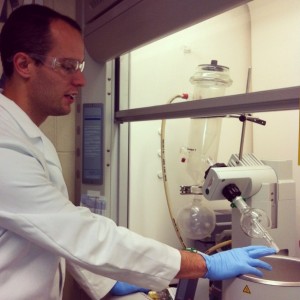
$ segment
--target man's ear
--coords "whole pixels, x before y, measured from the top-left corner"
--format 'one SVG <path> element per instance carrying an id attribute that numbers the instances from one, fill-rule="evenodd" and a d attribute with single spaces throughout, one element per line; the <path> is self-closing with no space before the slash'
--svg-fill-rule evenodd
<path id="1" fill-rule="evenodd" d="M 34 63 L 33 62 L 32 59 L 25 53 L 19 52 L 15 54 L 13 60 L 15 70 L 21 77 L 26 78 L 30 77 L 31 67 L 30 69 L 30 64 Z"/>

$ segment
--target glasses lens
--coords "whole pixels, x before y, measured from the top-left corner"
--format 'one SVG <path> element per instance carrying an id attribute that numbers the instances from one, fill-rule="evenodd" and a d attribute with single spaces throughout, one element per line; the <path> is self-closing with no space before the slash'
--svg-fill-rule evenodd
<path id="1" fill-rule="evenodd" d="M 78 61 L 69 59 L 65 59 L 60 61 L 60 66 L 65 72 L 70 74 L 75 73 L 78 69 Z"/>
<path id="2" fill-rule="evenodd" d="M 68 74 L 72 74 L 78 71 L 79 69 L 82 73 L 85 65 L 84 61 L 81 62 L 75 59 L 63 58 L 50 57 L 34 54 L 30 54 L 31 57 L 36 60 L 44 64 L 45 63 L 45 59 L 51 59 L 51 63 L 50 64 L 53 69 L 60 69 L 64 71 L 64 73 Z"/>
<path id="3" fill-rule="evenodd" d="M 85 65 L 85 61 L 81 61 L 83 62 L 79 63 L 79 68 L 81 72 L 83 72 Z"/>
<path id="4" fill-rule="evenodd" d="M 60 61 L 60 66 L 66 73 L 71 74 L 75 73 L 78 69 L 79 70 L 82 72 L 84 68 L 84 61 L 82 62 L 76 61 L 78 60 L 68 59 L 64 59 Z"/>

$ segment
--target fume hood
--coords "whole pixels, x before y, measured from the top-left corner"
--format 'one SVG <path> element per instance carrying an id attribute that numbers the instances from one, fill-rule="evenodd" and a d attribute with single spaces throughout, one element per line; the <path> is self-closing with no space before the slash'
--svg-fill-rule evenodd
<path id="1" fill-rule="evenodd" d="M 215 0 L 211 1 L 207 0 L 165 0 L 161 1 L 143 0 L 91 0 L 87 1 L 83 1 L 84 19 L 84 33 L 86 46 L 89 53 L 96 61 L 103 62 L 121 55 L 140 46 L 170 34 L 238 6 L 249 2 L 249 0 L 225 0 L 221 1 Z"/>

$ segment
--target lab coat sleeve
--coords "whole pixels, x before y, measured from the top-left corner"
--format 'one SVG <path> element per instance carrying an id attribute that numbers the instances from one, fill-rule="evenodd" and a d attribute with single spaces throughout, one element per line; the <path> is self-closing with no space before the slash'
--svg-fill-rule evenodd
<path id="1" fill-rule="evenodd" d="M 93 300 L 97 300 L 101 299 L 110 292 L 110 291 L 117 281 L 88 271 L 72 263 L 67 263 L 67 270 L 78 283 L 81 287 L 89 296 Z"/>
<path id="2" fill-rule="evenodd" d="M 27 150 L 26 146 L 15 141 L 1 141 L 0 143 L 0 184 L 1 188 L 0 223 L 1 227 L 18 235 L 51 253 L 63 257 L 70 262 L 94 273 L 117 280 L 126 282 L 150 289 L 160 290 L 166 287 L 179 271 L 181 258 L 178 250 L 154 240 L 143 237 L 122 227 L 118 227 L 112 220 L 92 213 L 88 209 L 81 207 L 75 207 L 52 182 L 63 180 L 61 170 L 56 165 L 44 160 L 42 156 L 35 152 Z"/>

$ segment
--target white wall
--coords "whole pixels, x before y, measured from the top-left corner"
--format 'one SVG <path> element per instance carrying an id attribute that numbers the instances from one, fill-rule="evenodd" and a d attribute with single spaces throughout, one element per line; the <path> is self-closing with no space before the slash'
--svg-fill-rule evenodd
<path id="1" fill-rule="evenodd" d="M 173 96 L 185 92 L 192 94 L 193 88 L 189 81 L 199 64 L 208 64 L 212 59 L 216 59 L 220 65 L 229 66 L 233 85 L 226 90 L 226 95 L 244 93 L 246 88 L 248 68 L 251 64 L 251 47 L 249 13 L 247 5 L 238 8 L 156 42 L 131 53 L 130 108 L 164 104 Z M 180 246 L 170 220 L 165 198 L 162 180 L 156 175 L 161 172 L 161 162 L 158 154 L 160 147 L 160 139 L 159 130 L 161 125 L 160 121 L 143 122 L 131 123 L 130 142 L 130 204 L 129 227 L 134 231 L 178 247 Z M 184 164 L 180 163 L 180 147 L 186 146 L 189 120 L 184 118 L 179 120 L 168 120 L 166 127 L 166 148 L 167 172 L 173 212 L 177 215 L 178 210 L 191 202 L 191 196 L 179 196 L 179 185 L 194 184 L 188 175 Z M 240 140 L 241 124 L 237 119 L 225 119 L 223 124 L 219 155 L 219 160 L 227 162 L 231 153 L 238 153 Z M 225 200 L 220 203 L 210 203 L 211 206 L 229 207 Z M 248 142 L 245 147 L 246 151 L 252 151 L 251 138 L 248 138 Z M 248 126 L 247 134 L 251 136 L 251 126 Z"/>
<path id="2" fill-rule="evenodd" d="M 252 87 L 254 91 L 281 88 L 300 85 L 300 0 L 257 0 L 250 4 L 250 8 L 252 19 L 252 40 L 253 82 Z M 299 111 L 283 111 L 285 112 L 260 113 L 260 116 L 267 121 L 267 125 L 262 128 L 254 127 L 254 152 L 263 159 L 276 160 L 293 160 L 293 174 L 296 182 L 297 208 L 297 224 L 298 240 L 300 236 L 300 169 L 298 165 L 298 146 L 299 138 L 298 134 L 299 126 Z M 298 256 L 300 256 L 300 252 L 298 248 Z"/>

